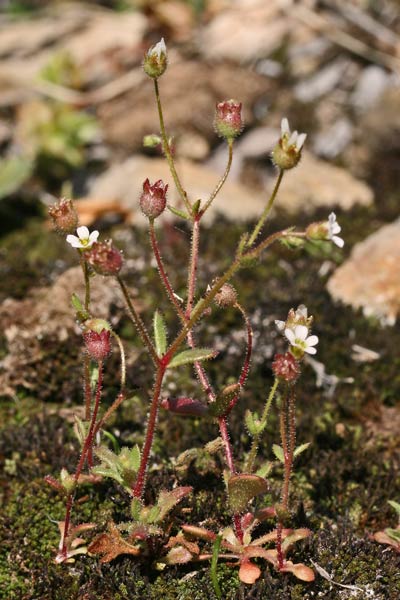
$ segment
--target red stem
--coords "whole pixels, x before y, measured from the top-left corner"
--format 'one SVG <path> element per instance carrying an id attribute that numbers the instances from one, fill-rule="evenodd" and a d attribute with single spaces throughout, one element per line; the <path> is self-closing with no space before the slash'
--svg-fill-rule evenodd
<path id="1" fill-rule="evenodd" d="M 145 440 L 141 456 L 140 464 L 136 481 L 132 489 L 132 496 L 141 499 L 145 485 L 149 459 L 153 441 L 154 435 L 158 414 L 160 393 L 165 372 L 167 365 L 163 363 L 158 366 L 156 380 L 154 387 L 153 396 L 146 431 Z"/>
<path id="2" fill-rule="evenodd" d="M 64 530 L 62 536 L 60 553 L 63 558 L 67 559 L 67 540 L 70 524 L 71 515 L 75 493 L 79 478 L 83 468 L 88 453 L 92 448 L 95 431 L 95 427 L 98 411 L 100 404 L 103 375 L 103 366 L 102 361 L 99 361 L 98 365 L 99 371 L 94 406 L 93 412 L 88 433 L 83 446 L 81 454 L 74 476 L 74 486 L 69 494 L 67 499 L 65 520 L 64 521 Z"/>
<path id="3" fill-rule="evenodd" d="M 245 322 L 247 333 L 247 338 L 246 353 L 240 376 L 238 382 L 241 388 L 243 387 L 247 378 L 249 371 L 253 345 L 253 332 L 250 321 L 247 316 L 243 308 L 236 302 L 236 307 L 241 313 Z M 227 410 L 227 415 L 229 414 L 239 400 L 240 393 L 231 400 L 231 401 Z"/>
<path id="4" fill-rule="evenodd" d="M 154 225 L 154 221 L 149 220 L 149 231 L 151 244 L 153 251 L 157 264 L 160 277 L 166 289 L 169 298 L 171 302 L 175 308 L 179 316 L 184 323 L 186 322 L 185 314 L 177 299 L 175 295 L 167 274 L 164 267 L 155 232 Z"/>

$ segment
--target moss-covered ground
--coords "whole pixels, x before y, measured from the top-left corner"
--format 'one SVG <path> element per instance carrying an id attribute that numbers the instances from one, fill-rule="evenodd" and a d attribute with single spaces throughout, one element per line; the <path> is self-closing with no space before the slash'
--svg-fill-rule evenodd
<path id="1" fill-rule="evenodd" d="M 339 599 L 344 598 L 394 600 L 400 596 L 399 554 L 371 540 L 371 533 L 397 523 L 388 499 L 400 501 L 398 430 L 382 423 L 388 410 L 399 407 L 400 386 L 399 327 L 386 328 L 348 307 L 334 305 L 325 289 L 327 276 L 319 274 L 322 261 L 341 262 L 341 252 L 292 251 L 277 245 L 256 265 L 239 273 L 236 282 L 241 304 L 246 307 L 255 329 L 255 356 L 246 389 L 230 421 L 235 457 L 240 462 L 250 444 L 243 422 L 245 408 L 261 409 L 272 380 L 271 363 L 273 353 L 285 345 L 274 332 L 273 319 L 284 319 L 289 308 L 304 303 L 315 316 L 315 333 L 321 338 L 317 357 L 325 366 L 327 373 L 339 377 L 335 388 L 317 387 L 314 370 L 306 364 L 298 387 L 298 443 L 311 442 L 310 449 L 299 459 L 292 481 L 292 524 L 313 529 L 313 536 L 294 551 L 293 560 L 320 565 L 332 576 L 333 583 L 318 575 L 313 583 L 302 583 L 267 567 L 259 581 L 251 587 L 239 583 L 236 570 L 220 563 L 217 571 L 224 600 L 260 599 L 276 600 Z M 2 509 L 0 519 L 0 599 L 11 600 L 210 600 L 215 598 L 208 564 L 192 564 L 157 570 L 154 561 L 122 556 L 106 565 L 93 556 L 79 556 L 74 564 L 55 565 L 53 552 L 58 542 L 57 520 L 63 520 L 63 503 L 57 493 L 42 481 L 46 474 L 58 475 L 62 466 L 72 471 L 79 455 L 68 410 L 80 402 L 78 395 L 66 404 L 56 390 L 49 398 L 38 391 L 20 388 L 13 399 L 4 397 L 1 404 L 0 471 Z M 214 422 L 180 418 L 161 413 L 146 500 L 153 500 L 158 489 L 176 484 L 193 485 L 194 493 L 176 509 L 176 522 L 205 522 L 213 528 L 230 523 L 221 473 L 222 461 L 193 463 L 188 471 L 175 472 L 171 459 L 188 448 L 200 447 L 218 435 Z M 1 250 L 9 265 L 1 296 L 23 297 L 33 285 L 48 285 L 53 274 L 73 263 L 73 254 L 64 256 L 63 245 L 38 217 L 2 239 Z M 197 332 L 202 344 L 218 343 L 221 353 L 209 366 L 210 378 L 220 387 L 230 380 L 239 369 L 244 338 L 228 334 L 242 330 L 241 318 L 232 311 L 215 310 Z M 149 361 L 136 362 L 128 371 L 130 397 L 108 428 L 118 445 L 141 443 L 147 408 L 147 391 L 153 382 Z M 128 499 L 117 485 L 104 483 L 79 489 L 75 518 L 81 522 L 97 521 L 100 531 L 111 515 L 118 521 L 128 516 Z M 221 220 L 204 234 L 199 283 L 204 287 L 227 263 L 242 229 Z M 380 210 L 355 208 L 341 218 L 347 251 L 353 243 L 399 215 L 391 199 Z M 173 280 L 178 293 L 183 287 L 188 233 L 183 227 L 167 226 L 160 234 L 166 264 L 174 264 Z M 141 271 L 128 274 L 128 280 L 143 292 L 144 317 L 149 323 L 153 309 L 159 304 L 172 330 L 178 326 L 164 301 L 160 305 L 161 289 L 154 267 L 144 266 Z M 146 232 L 120 227 L 112 231 L 128 258 L 149 257 Z M 262 457 L 272 460 L 271 443 L 279 443 L 276 409 L 261 444 Z M 272 468 L 269 494 L 256 500 L 259 506 L 278 500 L 281 472 L 278 466 Z M 358 364 L 350 357 L 353 343 L 378 351 L 381 359 Z M 128 320 L 120 320 L 120 331 L 129 354 L 140 344 Z M 195 387 L 188 370 L 181 369 L 175 379 L 179 393 L 190 393 Z M 288 216 L 282 215 L 271 223 L 271 229 L 292 223 Z M 78 360 L 76 349 L 62 355 L 73 364 Z M 3 339 L 0 350 L 4 357 L 8 347 Z M 335 584 L 356 586 L 352 590 Z M 40 386 L 47 386 L 45 375 Z"/>

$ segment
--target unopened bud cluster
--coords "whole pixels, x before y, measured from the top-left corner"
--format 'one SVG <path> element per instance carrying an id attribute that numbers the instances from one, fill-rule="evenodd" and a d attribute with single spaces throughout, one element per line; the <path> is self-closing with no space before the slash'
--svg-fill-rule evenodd
<path id="1" fill-rule="evenodd" d="M 227 139 L 227 140 L 231 140 L 239 135 L 243 128 L 243 121 L 241 113 L 242 105 L 233 99 L 221 102 L 216 105 L 216 110 L 214 122 L 215 129 L 218 135 Z"/>
<path id="2" fill-rule="evenodd" d="M 73 204 L 72 200 L 63 198 L 60 201 L 49 208 L 48 212 L 53 221 L 55 227 L 58 232 L 62 234 L 69 234 L 75 231 L 78 225 L 78 215 Z"/>
<path id="3" fill-rule="evenodd" d="M 163 37 L 155 46 L 151 47 L 147 53 L 144 58 L 143 64 L 143 68 L 147 75 L 152 78 L 155 79 L 159 78 L 165 71 L 167 67 L 167 50 Z"/>
<path id="4" fill-rule="evenodd" d="M 161 179 L 152 184 L 151 185 L 148 177 L 143 184 L 143 191 L 139 200 L 140 206 L 143 214 L 152 220 L 158 217 L 165 210 L 167 198 L 166 197 L 168 188 L 168 184 L 165 184 Z"/>
<path id="5" fill-rule="evenodd" d="M 104 242 L 95 242 L 92 246 L 85 254 L 85 260 L 89 263 L 96 273 L 106 276 L 118 275 L 122 265 L 122 256 L 120 251 L 113 246 L 111 240 Z"/>
<path id="6" fill-rule="evenodd" d="M 281 136 L 278 143 L 275 147 L 272 153 L 272 160 L 276 166 L 283 170 L 287 170 L 296 166 L 300 160 L 302 148 L 306 139 L 307 135 L 304 133 L 299 134 L 297 131 L 291 132 L 288 121 L 285 117 L 281 123 Z"/>
<path id="7" fill-rule="evenodd" d="M 300 367 L 298 362 L 295 358 L 291 352 L 287 352 L 283 354 L 276 353 L 273 360 L 272 367 L 273 371 L 276 377 L 289 383 L 295 382 L 300 374 Z"/>
<path id="8" fill-rule="evenodd" d="M 235 305 L 237 301 L 237 293 L 234 287 L 230 284 L 225 283 L 221 288 L 215 296 L 215 302 L 219 307 L 224 308 Z"/>
<path id="9" fill-rule="evenodd" d="M 90 357 L 97 362 L 103 361 L 111 353 L 110 330 L 106 329 L 102 329 L 100 332 L 90 329 L 83 334 L 86 350 Z"/>

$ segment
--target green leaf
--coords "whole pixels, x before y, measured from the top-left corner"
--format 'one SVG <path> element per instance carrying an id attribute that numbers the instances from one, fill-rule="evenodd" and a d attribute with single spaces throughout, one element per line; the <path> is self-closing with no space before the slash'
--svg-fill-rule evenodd
<path id="1" fill-rule="evenodd" d="M 87 422 L 83 422 L 77 415 L 73 415 L 75 419 L 74 432 L 81 446 L 83 447 L 85 441 L 89 430 L 89 423 Z"/>
<path id="2" fill-rule="evenodd" d="M 159 510 L 157 521 L 161 522 L 165 517 L 174 507 L 178 503 L 194 489 L 190 486 L 181 486 L 169 491 L 165 490 L 161 490 L 157 502 L 157 506 Z"/>
<path id="3" fill-rule="evenodd" d="M 167 340 L 165 323 L 163 318 L 157 309 L 153 319 L 154 335 L 156 350 L 159 357 L 164 355 L 166 351 L 167 347 Z"/>
<path id="4" fill-rule="evenodd" d="M 217 352 L 209 348 L 193 348 L 195 349 L 186 350 L 176 355 L 171 361 L 168 366 L 168 368 L 173 368 L 198 361 L 206 360 L 213 358 L 217 355 Z"/>
<path id="5" fill-rule="evenodd" d="M 83 311 L 84 309 L 83 305 L 80 299 L 76 293 L 73 293 L 71 297 L 71 303 L 73 307 L 76 311 Z"/>
<path id="6" fill-rule="evenodd" d="M 209 405 L 209 414 L 216 417 L 220 417 L 225 415 L 232 400 L 237 397 L 240 392 L 241 388 L 240 384 L 235 384 L 226 386 L 217 396 L 214 402 Z"/>
<path id="7" fill-rule="evenodd" d="M 284 452 L 282 448 L 276 444 L 273 444 L 272 449 L 274 454 L 279 461 L 284 464 L 285 461 L 284 456 Z"/>
<path id="8" fill-rule="evenodd" d="M 400 529 L 386 528 L 384 531 L 392 540 L 399 544 L 400 544 Z"/>
<path id="9" fill-rule="evenodd" d="M 265 479 L 256 475 L 250 474 L 238 474 L 240 475 L 235 475 L 229 478 L 228 483 L 229 504 L 234 512 L 241 512 L 246 509 L 248 502 L 256 495 L 267 492 L 268 488 L 267 483 Z"/>
<path id="10" fill-rule="evenodd" d="M 184 212 L 177 209 L 168 204 L 167 207 L 174 215 L 184 219 L 187 220 L 189 220 L 189 216 Z"/>
<path id="11" fill-rule="evenodd" d="M 294 451 L 294 457 L 296 457 L 304 451 L 310 446 L 310 442 L 306 443 L 305 443 L 297 447 Z"/>
<path id="12" fill-rule="evenodd" d="M 33 172 L 34 164 L 33 160 L 25 157 L 12 157 L 4 160 L 0 163 L 0 199 L 10 195 L 18 190 L 26 180 L 27 181 Z"/>
<path id="13" fill-rule="evenodd" d="M 397 513 L 400 519 L 400 504 L 394 501 L 390 500 L 388 502 Z"/>
<path id="14" fill-rule="evenodd" d="M 273 464 L 269 461 L 267 461 L 256 471 L 256 475 L 260 476 L 261 477 L 266 478 L 269 474 L 272 468 Z"/>
<path id="15" fill-rule="evenodd" d="M 266 422 L 261 421 L 258 416 L 257 412 L 252 413 L 251 411 L 247 410 L 245 414 L 245 423 L 247 427 L 249 434 L 254 437 L 254 436 L 258 435 L 263 432 L 266 426 Z"/>

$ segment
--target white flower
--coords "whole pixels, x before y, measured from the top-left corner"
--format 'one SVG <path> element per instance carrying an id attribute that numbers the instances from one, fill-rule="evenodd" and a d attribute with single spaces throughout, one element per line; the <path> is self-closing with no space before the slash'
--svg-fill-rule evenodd
<path id="1" fill-rule="evenodd" d="M 328 239 L 341 248 L 344 246 L 344 240 L 336 234 L 341 232 L 341 228 L 336 220 L 336 216 L 333 211 L 328 218 Z"/>
<path id="2" fill-rule="evenodd" d="M 86 249 L 90 248 L 97 239 L 100 233 L 96 230 L 90 233 L 86 226 L 82 226 L 77 228 L 77 232 L 78 236 L 72 235 L 68 235 L 66 239 L 71 246 L 75 248 Z"/>
<path id="3" fill-rule="evenodd" d="M 167 50 L 164 38 L 160 38 L 162 39 L 154 46 L 148 51 L 148 55 L 152 55 L 155 54 L 159 60 L 161 58 L 161 54 L 167 54 Z"/>
<path id="4" fill-rule="evenodd" d="M 296 131 L 291 132 L 289 125 L 288 118 L 283 118 L 281 122 L 281 138 L 287 143 L 287 147 L 294 147 L 298 153 L 300 152 L 304 144 L 308 134 L 302 133 L 300 134 Z"/>
<path id="5" fill-rule="evenodd" d="M 316 354 L 316 348 L 314 348 L 318 343 L 318 337 L 315 335 L 308 336 L 308 328 L 304 325 L 297 325 L 293 328 L 285 328 L 285 337 L 289 340 L 290 344 L 293 348 L 297 348 L 305 353 L 312 354 Z"/>
<path id="6" fill-rule="evenodd" d="M 280 320 L 275 320 L 275 325 L 278 330 L 278 331 L 283 332 L 285 328 L 286 324 L 286 321 Z"/>

